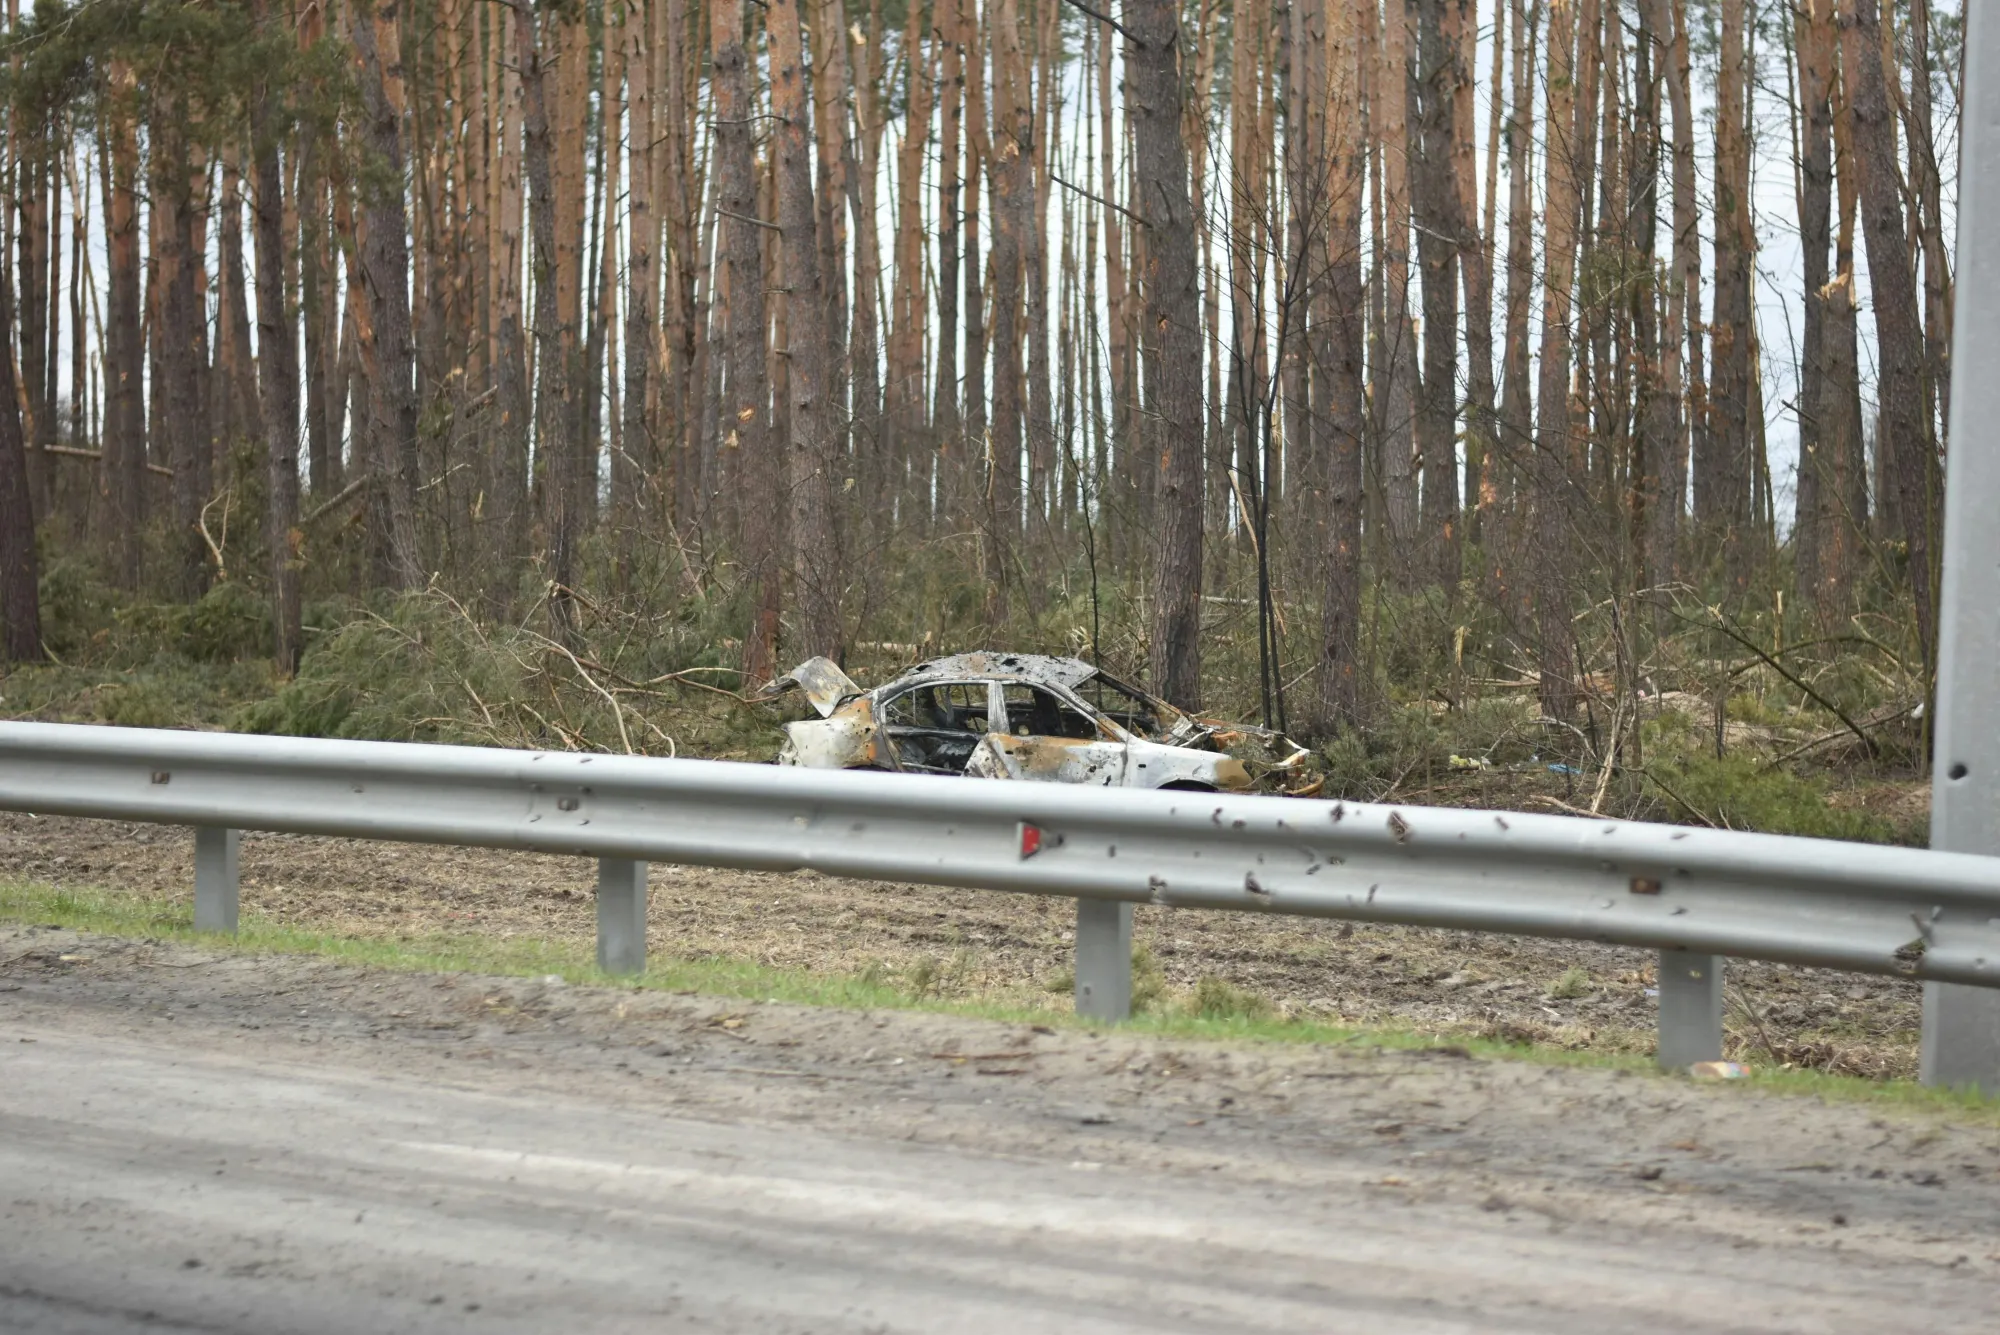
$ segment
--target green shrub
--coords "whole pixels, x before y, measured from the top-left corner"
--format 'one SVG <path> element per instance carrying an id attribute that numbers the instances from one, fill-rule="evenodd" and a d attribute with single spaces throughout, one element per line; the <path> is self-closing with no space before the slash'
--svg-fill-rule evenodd
<path id="1" fill-rule="evenodd" d="M 1258 1020 L 1268 1019 L 1275 1011 L 1270 1000 L 1254 992 L 1237 986 L 1218 976 L 1208 975 L 1199 980 L 1187 1004 L 1188 1013 L 1200 1018 Z"/>
<path id="2" fill-rule="evenodd" d="M 1579 966 L 1570 966 L 1550 985 L 1549 996 L 1559 1000 L 1572 1000 L 1583 996 L 1590 990 L 1591 977 L 1588 971 Z"/>
<path id="3" fill-rule="evenodd" d="M 1675 816 L 1733 829 L 1879 843 L 1899 842 L 1901 834 L 1891 822 L 1870 813 L 1831 806 L 1819 786 L 1748 753 L 1730 752 L 1720 759 L 1697 752 L 1686 752 L 1666 758 L 1652 757 L 1650 769 Z"/>
<path id="4" fill-rule="evenodd" d="M 128 661 L 147 661 L 165 655 L 178 655 L 198 662 L 219 663 L 270 656 L 272 642 L 271 613 L 266 601 L 240 583 L 216 584 L 193 604 L 145 603 L 125 607 L 117 613 L 124 658 Z"/>
<path id="5" fill-rule="evenodd" d="M 167 728 L 181 725 L 186 721 L 184 707 L 159 682 L 147 676 L 134 674 L 126 681 L 109 684 L 95 692 L 95 712 L 101 721 L 118 726 L 146 728 Z"/>

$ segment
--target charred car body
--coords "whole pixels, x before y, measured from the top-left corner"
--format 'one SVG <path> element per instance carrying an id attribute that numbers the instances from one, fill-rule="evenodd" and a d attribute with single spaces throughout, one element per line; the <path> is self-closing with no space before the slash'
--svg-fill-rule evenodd
<path id="1" fill-rule="evenodd" d="M 778 764 L 821 768 L 876 768 L 900 772 L 1087 784 L 1099 786 L 1221 791 L 1314 791 L 1304 767 L 1310 753 L 1271 730 L 1198 719 L 1075 658 L 984 652 L 940 657 L 919 664 L 885 685 L 865 691 L 828 658 L 812 658 L 766 688 L 767 697 L 802 690 L 819 717 L 788 723 Z"/>

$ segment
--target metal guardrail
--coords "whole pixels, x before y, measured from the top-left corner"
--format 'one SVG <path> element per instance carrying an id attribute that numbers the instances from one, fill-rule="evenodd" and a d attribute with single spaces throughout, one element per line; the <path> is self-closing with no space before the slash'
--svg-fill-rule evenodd
<path id="1" fill-rule="evenodd" d="M 0 808 L 197 827 L 196 927 L 235 930 L 239 829 L 552 852 L 600 859 L 598 962 L 610 972 L 637 972 L 645 963 L 645 866 L 650 862 L 787 870 L 1077 898 L 1077 1010 L 1111 1020 L 1129 1013 L 1131 905 L 1276 913 L 1590 941 L 1659 950 L 1661 1064 L 1672 1067 L 1721 1055 L 1722 955 L 2000 988 L 2000 858 L 1570 817 L 1181 792 L 1147 792 L 796 769 L 738 763 L 0 722 Z"/>

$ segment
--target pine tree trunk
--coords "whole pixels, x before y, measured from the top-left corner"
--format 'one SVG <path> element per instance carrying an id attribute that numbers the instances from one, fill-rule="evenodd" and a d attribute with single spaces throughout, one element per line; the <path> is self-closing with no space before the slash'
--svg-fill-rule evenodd
<path id="1" fill-rule="evenodd" d="M 939 168 L 937 207 L 937 358 L 932 408 L 937 447 L 937 493 L 940 512 L 949 516 L 966 498 L 960 492 L 967 444 L 960 436 L 958 343 L 961 158 L 965 99 L 965 0 L 941 0 L 936 18 L 942 50 Z"/>
<path id="2" fill-rule="evenodd" d="M 565 338 L 559 309 L 563 289 L 556 270 L 569 253 L 558 243 L 554 177 L 555 135 L 551 123 L 547 74 L 531 0 L 511 0 L 516 18 L 517 65 L 520 72 L 534 306 L 536 467 L 542 484 L 550 621 L 557 638 L 567 643 L 575 636 L 573 589 L 576 529 L 571 504 L 577 491 L 571 475 L 576 451 L 570 436 L 574 422 L 574 337 Z"/>
<path id="3" fill-rule="evenodd" d="M 1799 373 L 1799 451 L 1793 543 L 1796 587 L 1827 620 L 1834 611 L 1824 558 L 1836 499 L 1827 484 L 1833 458 L 1824 441 L 1826 307 L 1832 232 L 1832 35 L 1829 0 L 1809 0 L 1793 14 L 1800 116 L 1799 209 L 1803 288 L 1803 317 Z"/>
<path id="4" fill-rule="evenodd" d="M 156 341 L 159 352 L 157 401 L 173 475 L 173 545 L 177 554 L 176 593 L 193 603 L 207 590 L 211 571 L 201 528 L 203 509 L 211 498 L 212 460 L 201 390 L 203 313 L 195 276 L 203 258 L 195 243 L 191 153 L 182 131 L 184 108 L 174 107 L 155 120 L 151 159 L 153 183 L 151 227 L 160 302 Z"/>
<path id="5" fill-rule="evenodd" d="M 1573 502 L 1577 473 L 1575 430 L 1571 401 L 1573 288 L 1580 203 L 1576 151 L 1579 140 L 1575 84 L 1576 36 L 1570 0 L 1550 0 L 1549 9 L 1546 121 L 1549 139 L 1546 164 L 1543 305 L 1534 476 L 1539 694 L 1544 714 L 1565 720 L 1575 707 L 1577 694 L 1570 607 L 1575 597 L 1574 530 L 1580 508 Z"/>
<path id="6" fill-rule="evenodd" d="M 16 214 L 18 324 L 7 327 L 19 337 L 18 389 L 27 449 L 27 465 L 31 494 L 38 509 L 47 514 L 53 497 L 53 457 L 47 451 L 56 444 L 54 403 L 48 389 L 54 350 L 47 337 L 52 291 L 47 282 L 51 254 L 48 186 L 52 131 L 45 112 L 16 109 L 9 121 L 15 144 L 12 155 L 13 185 L 5 211 Z"/>
<path id="7" fill-rule="evenodd" d="M 296 672 L 302 650 L 299 517 L 297 328 L 286 294 L 285 203 L 279 154 L 281 129 L 277 90 L 260 80 L 252 102 L 253 242 L 255 253 L 261 423 L 267 466 L 266 545 L 273 611 L 275 665 L 283 676 Z M 265 19 L 264 2 L 259 0 L 258 19 Z"/>
<path id="8" fill-rule="evenodd" d="M 1412 80 L 1418 108 L 1413 194 L 1422 279 L 1423 366 L 1416 435 L 1422 460 L 1421 537 L 1425 554 L 1418 562 L 1420 576 L 1428 581 L 1454 585 L 1458 567 L 1458 483 L 1456 445 L 1459 327 L 1459 263 L 1463 230 L 1454 165 L 1456 96 L 1460 80 L 1457 0 L 1418 0 L 1419 32 L 1416 79 Z"/>
<path id="9" fill-rule="evenodd" d="M 1047 191 L 1044 186 L 1049 160 L 1049 112 L 1053 97 L 1052 58 L 1053 34 L 1042 32 L 1036 41 L 1042 69 L 1039 103 L 1030 109 L 1030 129 L 1020 173 L 1021 187 L 1014 202 L 1022 212 L 1019 228 L 1023 250 L 1022 273 L 1027 359 L 1025 442 L 1029 472 L 1029 511 L 1037 534 L 1047 534 L 1052 500 L 1049 491 L 1055 441 L 1049 363 L 1050 323 L 1048 289 Z M 1036 611 L 1043 603 L 1041 581 L 1035 578 L 1022 590 Z M 1041 4 L 1032 18 L 1040 29 L 1054 13 L 1053 5 Z M 1023 92 L 1029 88 L 1032 57 L 1022 62 L 1019 75 Z M 1040 566 L 1041 544 L 1034 546 Z"/>
<path id="10" fill-rule="evenodd" d="M 1883 61 L 1877 0 L 1844 0 L 1843 76 L 1847 79 L 1878 350 L 1877 371 L 1881 424 L 1876 446 L 1896 502 L 1897 536 L 1904 540 L 1921 658 L 1927 669 L 1936 660 L 1936 519 L 1941 480 L 1937 449 L 1923 406 L 1924 345 L 1893 143 L 1894 130 Z"/>
<path id="11" fill-rule="evenodd" d="M 1178 55 L 1178 11 L 1174 0 L 1124 0 L 1124 23 L 1133 35 L 1127 46 L 1127 113 L 1133 124 L 1135 182 L 1147 233 L 1143 288 L 1147 305 L 1143 339 L 1158 390 L 1151 404 L 1156 425 L 1148 434 L 1158 469 L 1157 544 L 1149 666 L 1155 691 L 1184 710 L 1200 707 L 1204 432 L 1199 277 L 1194 214 L 1191 206 Z"/>
<path id="12" fill-rule="evenodd" d="M 381 180 L 371 180 L 362 202 L 365 219 L 360 266 L 367 289 L 361 351 L 368 382 L 368 454 L 386 559 L 385 568 L 391 587 L 408 591 L 423 587 L 425 571 L 415 516 L 417 403 L 409 289 L 409 234 L 403 190 L 402 91 L 398 0 L 378 0 L 372 14 L 354 13 L 351 34 L 357 56 L 366 146 Z"/>
<path id="13" fill-rule="evenodd" d="M 39 571 L 36 544 L 36 524 L 27 459 L 27 443 L 19 408 L 19 387 L 9 332 L 14 327 L 14 305 L 5 262 L 0 260 L 0 662 L 37 662 L 44 659 L 38 588 Z"/>
<path id="14" fill-rule="evenodd" d="M 1906 24 L 1910 51 L 1909 92 L 1901 107 L 1910 154 L 1910 182 L 1923 261 L 1927 407 L 1938 424 L 1949 421 L 1950 353 L 1953 296 L 1952 261 L 1944 236 L 1940 174 L 1933 124 L 1930 0 L 1908 0 Z"/>
<path id="15" fill-rule="evenodd" d="M 129 66 L 113 61 L 109 76 L 106 185 L 107 310 L 105 327 L 107 395 L 102 465 L 109 499 L 107 524 L 121 581 L 127 590 L 137 590 L 141 577 L 143 527 L 148 516 L 147 456 L 138 187 L 139 157 L 131 106 L 133 79 Z"/>
<path id="16" fill-rule="evenodd" d="M 811 26 L 812 87 L 818 155 L 816 200 L 820 248 L 820 271 L 826 299 L 830 373 L 829 394 L 834 407 L 837 453 L 847 454 L 854 438 L 847 397 L 855 376 L 846 351 L 850 322 L 848 280 L 850 186 L 858 188 L 854 141 L 849 131 L 847 104 L 853 93 L 849 30 L 844 20 L 843 0 L 815 0 L 817 20 Z M 867 369 L 866 384 L 875 385 L 873 364 Z M 873 303 L 873 279 L 864 290 Z M 872 226 L 864 235 L 873 238 Z"/>
<path id="17" fill-rule="evenodd" d="M 219 277 L 217 371 L 214 418 L 223 447 L 229 449 L 238 438 L 262 438 L 257 372 L 252 353 L 249 303 L 241 222 L 243 191 L 237 146 L 225 143 L 222 154 L 223 167 L 218 236 Z"/>
<path id="18" fill-rule="evenodd" d="M 1637 340 L 1643 364 L 1639 426 L 1637 502 L 1641 509 L 1642 576 L 1645 588 L 1658 591 L 1675 579 L 1681 498 L 1678 463 L 1682 430 L 1680 406 L 1681 340 L 1679 290 L 1670 270 L 1664 273 L 1655 257 L 1664 159 L 1659 89 L 1669 76 L 1671 19 L 1663 0 L 1643 0 L 1639 13 L 1635 84 L 1639 100 L 1633 206 L 1637 227 L 1634 249 L 1645 258 L 1655 279 L 1635 295 L 1639 334 Z"/>
<path id="19" fill-rule="evenodd" d="M 845 575 L 835 523 L 835 502 L 841 461 L 837 454 L 829 381 L 825 296 L 821 281 L 802 38 L 797 0 L 770 0 L 766 18 L 769 41 L 773 114 L 778 118 L 771 132 L 777 179 L 777 209 L 789 323 L 787 354 L 791 415 L 790 481 L 794 569 L 802 653 L 839 657 L 843 647 L 841 600 Z"/>
<path id="20" fill-rule="evenodd" d="M 1712 430 L 1707 438 L 1708 452 L 1697 450 L 1694 462 L 1695 518 L 1711 542 L 1720 542 L 1729 583 L 1739 595 L 1747 591 L 1751 542 L 1750 366 L 1751 362 L 1749 153 L 1745 139 L 1746 49 L 1745 0 L 1722 0 L 1720 68 L 1716 111 L 1715 256 L 1716 282 L 1712 332 L 1713 368 Z"/>
<path id="21" fill-rule="evenodd" d="M 1512 62 L 1512 85 L 1506 133 L 1510 189 L 1500 425 L 1497 443 L 1504 472 L 1499 491 L 1503 499 L 1498 550 L 1491 564 L 1493 583 L 1504 607 L 1515 610 L 1528 592 L 1531 561 L 1526 527 L 1531 500 L 1526 488 L 1534 473 L 1533 387 L 1528 333 L 1536 268 L 1533 187 L 1536 113 L 1534 104 L 1535 68 L 1540 49 L 1535 26 L 1527 23 L 1526 0 L 1509 0 Z"/>
<path id="22" fill-rule="evenodd" d="M 655 417 L 648 413 L 649 398 L 657 389 L 655 361 L 657 342 L 654 332 L 656 276 L 653 265 L 653 184 L 651 139 L 656 121 L 650 47 L 645 38 L 650 4 L 627 0 L 624 39 L 626 43 L 625 66 L 629 83 L 627 159 L 628 166 L 626 304 L 624 335 L 622 448 L 613 460 L 613 499 L 627 521 L 650 511 L 656 522 L 661 516 L 646 503 L 661 464 Z M 740 4 L 735 12 L 740 29 Z"/>
<path id="23" fill-rule="evenodd" d="M 1352 7 L 1337 2 L 1329 13 L 1325 33 L 1326 138 L 1321 159 L 1327 175 L 1326 283 L 1334 318 L 1329 349 L 1318 367 L 1331 381 L 1332 416 L 1323 424 L 1327 434 L 1320 452 L 1325 470 L 1323 539 L 1319 555 L 1322 568 L 1322 627 L 1316 678 L 1316 730 L 1324 736 L 1341 727 L 1359 727 L 1366 719 L 1360 624 L 1362 605 L 1362 522 L 1364 502 L 1364 298 L 1361 265 L 1362 178 L 1367 145 L 1357 122 L 1361 44 Z"/>
<path id="24" fill-rule="evenodd" d="M 1016 583 L 1013 564 L 1021 528 L 1021 473 L 1025 403 L 1022 361 L 1022 275 L 1026 213 L 1020 199 L 1032 191 L 1028 163 L 1032 150 L 1032 112 L 1025 98 L 1026 62 L 1022 49 L 1016 0 L 1000 0 L 989 13 L 993 47 L 993 90 L 990 140 L 994 149 L 990 173 L 994 235 L 991 254 L 994 275 L 990 357 L 993 381 L 989 478 L 989 620 L 1004 619 L 1008 588 Z"/>
<path id="25" fill-rule="evenodd" d="M 925 389 L 921 367 L 925 336 L 924 227 L 922 205 L 923 166 L 928 144 L 932 92 L 931 59 L 935 47 L 925 44 L 921 5 L 910 5 L 902 41 L 902 64 L 906 81 L 903 133 L 896 166 L 896 230 L 893 245 L 891 320 L 885 400 L 887 424 L 884 445 L 886 500 L 908 518 L 909 470 L 914 466 L 924 425 Z"/>
<path id="26" fill-rule="evenodd" d="M 1674 229 L 1673 268 L 1676 278 L 1669 309 L 1669 325 L 1678 324 L 1685 338 L 1685 413 L 1688 440 L 1676 442 L 1673 470 L 1664 487 L 1677 526 L 1686 504 L 1691 460 L 1710 453 L 1711 416 L 1703 346 L 1702 279 L 1695 135 L 1692 106 L 1690 36 L 1686 0 L 1671 0 L 1671 66 L 1667 74 L 1674 143 Z"/>
<path id="27" fill-rule="evenodd" d="M 710 13 L 715 124 L 714 174 L 717 192 L 719 289 L 727 294 L 719 308 L 726 342 L 724 446 L 738 462 L 739 483 L 751 501 L 742 508 L 750 622 L 744 639 L 745 676 L 752 682 L 770 681 L 776 674 L 782 591 L 784 507 L 775 501 L 784 488 L 778 445 L 771 431 L 765 359 L 766 313 L 753 141 L 755 104 L 751 96 L 743 34 L 742 0 L 711 0 Z"/>
<path id="28" fill-rule="evenodd" d="M 1497 439 L 1495 373 L 1493 347 L 1493 216 L 1497 194 L 1500 116 L 1501 66 L 1506 47 L 1497 5 L 1487 164 L 1486 218 L 1481 223 L 1475 131 L 1475 65 L 1479 30 L 1477 6 L 1474 0 L 1451 0 L 1457 7 L 1460 79 L 1454 116 L 1454 158 L 1460 226 L 1461 267 L 1465 298 L 1468 389 L 1464 454 L 1464 540 L 1478 542 L 1487 484 L 1487 460 Z"/>
<path id="29" fill-rule="evenodd" d="M 1420 534 L 1419 487 L 1413 431 L 1418 397 L 1416 333 L 1409 315 L 1409 253 L 1412 213 L 1409 180 L 1410 147 L 1408 130 L 1409 24 L 1404 4 L 1389 0 L 1382 26 L 1370 119 L 1379 136 L 1382 162 L 1384 223 L 1382 239 L 1384 372 L 1377 372 L 1385 392 L 1375 405 L 1375 431 L 1381 460 L 1378 467 L 1384 493 L 1386 534 L 1382 550 L 1389 578 L 1400 587 L 1410 587 L 1419 572 L 1414 559 Z"/>

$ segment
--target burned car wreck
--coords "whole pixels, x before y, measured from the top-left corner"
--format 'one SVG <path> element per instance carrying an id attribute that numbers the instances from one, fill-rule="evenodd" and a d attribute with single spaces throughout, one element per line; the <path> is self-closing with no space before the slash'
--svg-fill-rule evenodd
<path id="1" fill-rule="evenodd" d="M 976 652 L 936 658 L 918 664 L 884 685 L 865 691 L 828 658 L 812 658 L 765 687 L 765 699 L 797 689 L 819 716 L 789 723 L 777 763 L 818 768 L 873 768 L 910 773 L 1197 791 L 1269 791 L 1311 796 L 1319 786 L 1307 768 L 1310 752 L 1272 730 L 1194 717 L 1139 689 L 1123 684 L 1082 660 L 1031 654 Z"/>

